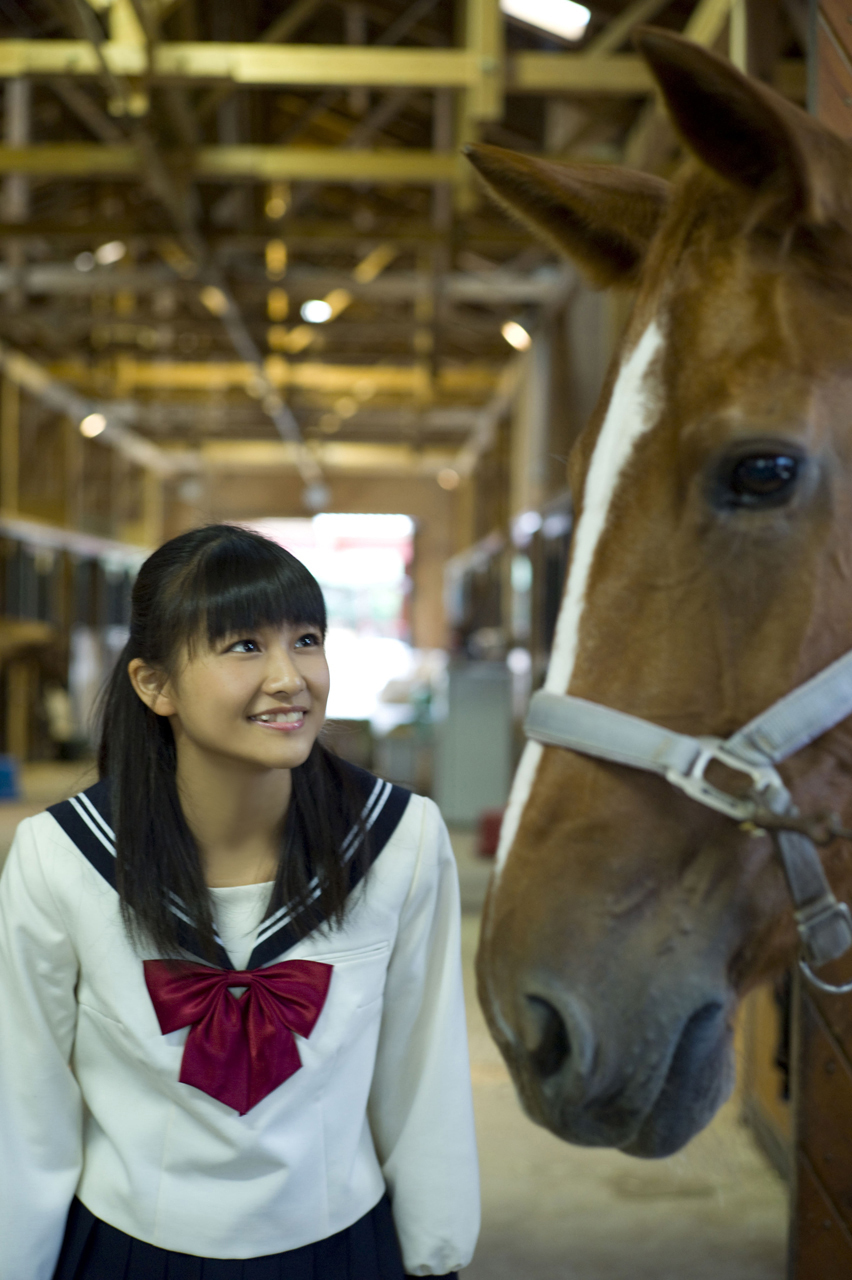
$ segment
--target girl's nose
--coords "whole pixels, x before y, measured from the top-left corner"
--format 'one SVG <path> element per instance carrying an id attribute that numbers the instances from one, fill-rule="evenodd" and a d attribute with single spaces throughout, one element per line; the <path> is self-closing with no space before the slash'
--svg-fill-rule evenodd
<path id="1" fill-rule="evenodd" d="M 281 692 L 292 693 L 297 692 L 306 687 L 306 681 L 288 653 L 283 650 L 270 655 L 271 659 L 264 684 L 264 689 L 268 692 Z"/>

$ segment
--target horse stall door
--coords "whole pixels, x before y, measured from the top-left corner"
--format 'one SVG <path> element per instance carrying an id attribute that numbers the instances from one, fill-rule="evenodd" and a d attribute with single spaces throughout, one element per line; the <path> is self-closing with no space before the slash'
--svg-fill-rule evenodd
<path id="1" fill-rule="evenodd" d="M 794 983 L 793 1094 L 796 1115 L 795 1165 L 792 1189 L 789 1280 L 848 1280 L 852 1275 L 852 996 L 827 995 L 814 990 L 800 977 Z M 845 968 L 849 977 L 850 964 L 840 962 L 829 969 Z"/>
<path id="2" fill-rule="evenodd" d="M 832 996 L 813 990 L 799 975 L 793 985 L 792 1091 L 795 1111 L 795 1147 L 789 1263 L 789 1280 L 848 1280 L 852 1275 L 852 995 Z M 820 0 L 812 6 L 813 36 L 810 55 L 810 110 L 840 135 L 852 139 L 852 0 Z M 827 970 L 842 972 L 847 979 L 852 976 L 852 964 L 843 961 Z"/>

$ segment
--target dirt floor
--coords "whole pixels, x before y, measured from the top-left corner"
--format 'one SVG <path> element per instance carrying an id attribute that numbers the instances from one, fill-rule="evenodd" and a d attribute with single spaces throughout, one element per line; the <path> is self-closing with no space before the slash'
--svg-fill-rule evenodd
<path id="1" fill-rule="evenodd" d="M 464 911 L 463 946 L 472 1070 L 482 1170 L 483 1226 L 475 1261 L 463 1273 L 464 1280 L 782 1280 L 785 1270 L 786 1188 L 754 1144 L 748 1130 L 740 1123 L 738 1098 L 731 1099 L 712 1125 L 682 1152 L 664 1161 L 639 1161 L 613 1152 L 570 1147 L 531 1123 L 521 1111 L 503 1062 L 489 1037 L 475 997 L 473 967 L 480 913 L 490 871 L 489 864 L 475 856 L 471 836 L 454 832 Z M 0 866 L 20 819 L 89 784 L 94 777 L 86 765 L 30 765 L 24 772 L 22 802 L 0 804 Z"/>

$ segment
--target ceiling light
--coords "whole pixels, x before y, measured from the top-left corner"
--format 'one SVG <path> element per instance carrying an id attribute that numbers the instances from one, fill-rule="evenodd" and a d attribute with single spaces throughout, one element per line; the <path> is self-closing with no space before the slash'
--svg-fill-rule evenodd
<path id="1" fill-rule="evenodd" d="M 288 257 L 287 247 L 283 241 L 279 239 L 267 241 L 265 252 L 265 263 L 268 276 L 273 279 L 281 278 L 286 272 Z"/>
<path id="2" fill-rule="evenodd" d="M 267 314 L 269 319 L 274 322 L 281 322 L 287 318 L 289 311 L 289 297 L 285 290 L 279 287 L 275 287 L 268 292 L 267 299 Z"/>
<path id="3" fill-rule="evenodd" d="M 125 256 L 126 250 L 126 246 L 122 241 L 114 240 L 103 244 L 96 249 L 94 256 L 98 264 L 103 265 L 110 265 L 120 260 Z"/>
<path id="4" fill-rule="evenodd" d="M 87 438 L 94 438 L 101 434 L 105 429 L 107 425 L 107 419 L 102 413 L 94 412 L 85 416 L 79 424 L 79 429 L 82 435 Z"/>
<path id="5" fill-rule="evenodd" d="M 280 220 L 286 212 L 290 202 L 290 194 L 289 183 L 275 183 L 270 186 L 265 205 L 265 215 L 271 220 Z"/>
<path id="6" fill-rule="evenodd" d="M 500 0 L 500 8 L 505 14 L 527 24 L 571 41 L 578 41 L 583 37 L 590 19 L 590 10 L 584 6 L 569 0 Z"/>
<path id="7" fill-rule="evenodd" d="M 507 342 L 517 350 L 522 351 L 528 350 L 531 345 L 531 336 L 523 326 L 514 320 L 509 320 L 502 325 L 501 330 L 502 335 Z"/>
<path id="8" fill-rule="evenodd" d="M 221 317 L 229 310 L 229 302 L 227 296 L 221 288 L 213 285 L 207 285 L 199 292 L 199 299 L 208 311 L 215 316 Z"/>
<path id="9" fill-rule="evenodd" d="M 74 265 L 76 269 L 82 272 L 87 272 L 93 269 L 95 265 L 95 255 L 88 251 L 83 251 L 74 258 Z"/>
<path id="10" fill-rule="evenodd" d="M 340 418 L 345 419 L 352 417 L 358 412 L 358 402 L 352 395 L 346 395 L 341 397 L 335 402 L 333 407 L 335 412 Z"/>
<path id="11" fill-rule="evenodd" d="M 451 468 L 444 468 L 437 473 L 437 482 L 442 489 L 449 491 L 458 487 L 460 480 L 458 472 Z"/>
<path id="12" fill-rule="evenodd" d="M 313 324 L 319 324 L 327 322 L 332 317 L 332 308 L 326 300 L 318 299 L 313 299 L 305 302 L 300 309 L 300 313 L 303 319 Z"/>

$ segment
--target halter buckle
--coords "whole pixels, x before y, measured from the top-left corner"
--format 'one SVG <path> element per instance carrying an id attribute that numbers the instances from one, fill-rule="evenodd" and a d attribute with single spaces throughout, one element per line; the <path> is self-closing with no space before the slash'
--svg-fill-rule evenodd
<path id="1" fill-rule="evenodd" d="M 686 774 L 673 767 L 666 770 L 666 779 L 674 786 L 696 801 L 739 822 L 751 820 L 763 805 L 777 812 L 787 806 L 789 795 L 777 770 L 770 764 L 761 765 L 752 763 L 735 754 L 718 738 L 703 737 L 698 739 L 700 749 Z M 748 776 L 752 785 L 747 795 L 736 796 L 717 787 L 706 779 L 705 772 L 711 761 L 717 761 L 733 771 Z"/>

